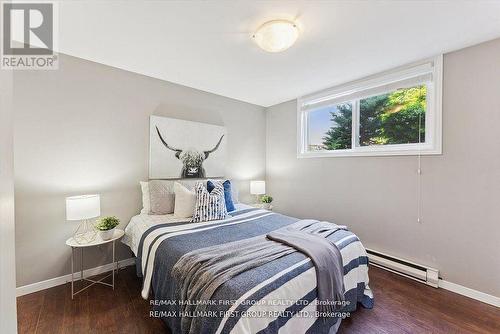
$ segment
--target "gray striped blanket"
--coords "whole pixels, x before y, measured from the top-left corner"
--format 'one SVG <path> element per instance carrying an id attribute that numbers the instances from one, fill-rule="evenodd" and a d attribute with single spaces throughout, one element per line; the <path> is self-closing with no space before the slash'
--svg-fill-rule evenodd
<path id="1" fill-rule="evenodd" d="M 352 232 L 345 230 L 338 230 L 327 238 L 340 249 L 344 266 L 345 303 L 341 311 L 327 319 L 320 319 L 316 313 L 317 297 L 315 269 L 310 259 L 302 253 L 294 252 L 240 273 L 218 287 L 202 308 L 203 313 L 195 313 L 183 312 L 186 308 L 180 295 L 180 282 L 171 275 L 174 266 L 182 256 L 194 250 L 256 237 L 297 222 L 297 219 L 258 209 L 248 209 L 232 213 L 232 217 L 222 221 L 188 224 L 184 223 L 160 224 L 150 228 L 142 235 L 137 254 L 138 271 L 142 274 L 144 281 L 142 294 L 143 298 L 150 298 L 156 315 L 165 321 L 173 333 L 182 333 L 189 332 L 192 325 L 196 333 L 329 333 L 330 329 L 338 327 L 341 317 L 355 310 L 359 302 L 365 307 L 371 308 L 373 304 L 373 296 L 368 285 L 368 261 L 366 252 L 360 241 Z M 182 319 L 189 318 L 190 328 L 181 328 Z"/>

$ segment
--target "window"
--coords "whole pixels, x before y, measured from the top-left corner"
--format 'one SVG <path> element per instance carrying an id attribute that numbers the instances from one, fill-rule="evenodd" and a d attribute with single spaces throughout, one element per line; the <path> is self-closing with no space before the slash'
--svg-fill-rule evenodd
<path id="1" fill-rule="evenodd" d="M 341 149 L 351 149 L 352 127 L 352 102 L 346 102 L 335 105 L 323 107 L 312 111 L 308 113 L 308 122 L 309 126 L 308 137 L 308 149 L 311 151 L 336 150 Z"/>
<path id="2" fill-rule="evenodd" d="M 430 61 L 426 61 L 330 90 L 309 96 L 298 100 L 298 157 L 392 155 L 441 154 L 441 78 L 442 58 L 438 57 Z"/>

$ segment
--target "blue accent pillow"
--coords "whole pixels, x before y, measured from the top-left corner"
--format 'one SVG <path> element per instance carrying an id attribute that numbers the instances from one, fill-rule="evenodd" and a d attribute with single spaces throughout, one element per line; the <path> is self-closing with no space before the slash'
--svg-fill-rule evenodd
<path id="1" fill-rule="evenodd" d="M 224 195 L 227 212 L 235 211 L 235 207 L 233 202 L 232 195 L 231 183 L 228 179 L 222 183 L 224 190 Z M 208 192 L 211 192 L 215 187 L 214 183 L 211 181 L 207 181 L 207 188 Z"/>

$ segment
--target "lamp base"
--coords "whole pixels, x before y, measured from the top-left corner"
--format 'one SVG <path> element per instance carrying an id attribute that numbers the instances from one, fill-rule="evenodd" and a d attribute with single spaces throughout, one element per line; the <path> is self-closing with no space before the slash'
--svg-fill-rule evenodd
<path id="1" fill-rule="evenodd" d="M 78 227 L 73 236 L 73 239 L 79 244 L 87 244 L 95 240 L 95 239 L 97 235 L 97 231 L 93 224 L 90 220 L 84 220 Z"/>
<path id="2" fill-rule="evenodd" d="M 255 195 L 255 200 L 256 198 L 255 202 L 256 204 L 260 204 L 260 195 L 256 194 L 258 195 Z"/>

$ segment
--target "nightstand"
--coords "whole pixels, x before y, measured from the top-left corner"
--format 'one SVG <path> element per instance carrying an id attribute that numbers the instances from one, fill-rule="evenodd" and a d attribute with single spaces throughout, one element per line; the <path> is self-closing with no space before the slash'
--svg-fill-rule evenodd
<path id="1" fill-rule="evenodd" d="M 115 242 L 120 239 L 124 235 L 124 231 L 120 229 L 115 229 L 114 233 L 111 239 L 107 240 L 102 240 L 98 233 L 97 237 L 94 240 L 88 243 L 84 244 L 80 244 L 75 241 L 73 237 L 69 238 L 65 243 L 72 248 L 71 265 L 71 295 L 73 300 L 75 295 L 85 290 L 91 286 L 95 284 L 100 284 L 112 287 L 114 291 L 115 281 L 115 272 L 118 268 L 118 265 L 115 259 Z M 83 253 L 85 248 L 103 245 L 112 243 L 112 272 L 104 277 L 96 281 L 88 278 L 84 278 L 83 271 Z M 85 286 L 79 290 L 75 292 L 74 289 L 74 277 L 75 273 L 74 269 L 75 257 L 76 248 L 80 248 L 80 280 L 82 283 L 85 281 L 92 283 Z M 102 281 L 112 275 L 112 284 L 107 283 Z"/>

